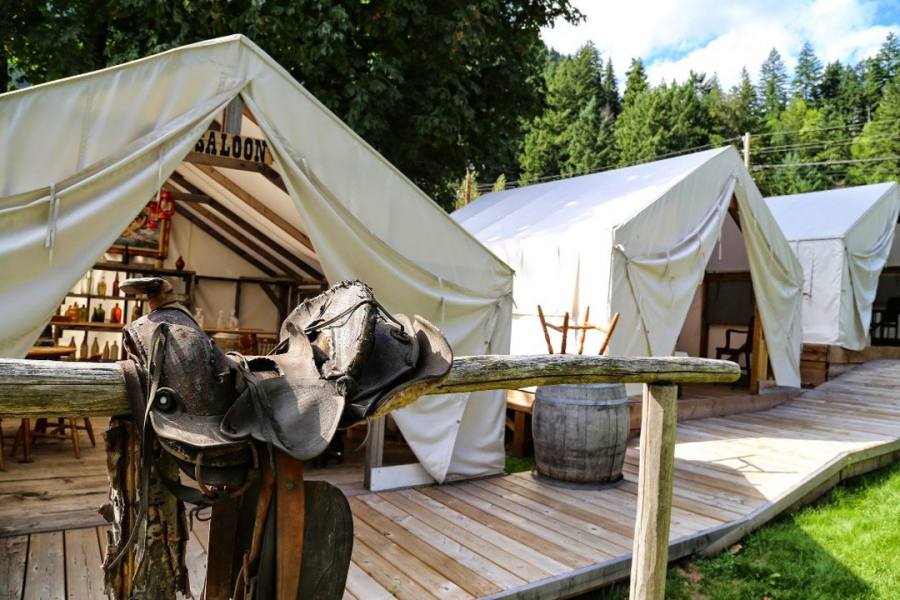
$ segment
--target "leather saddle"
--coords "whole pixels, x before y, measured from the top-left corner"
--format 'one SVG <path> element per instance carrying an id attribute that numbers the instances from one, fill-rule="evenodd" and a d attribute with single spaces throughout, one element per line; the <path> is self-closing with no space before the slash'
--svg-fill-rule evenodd
<path id="1" fill-rule="evenodd" d="M 124 345 L 136 367 L 143 394 L 131 401 L 135 416 L 145 416 L 162 447 L 176 457 L 187 475 L 208 484 L 235 484 L 236 467 L 254 462 L 247 444 L 251 439 L 279 448 L 298 460 L 308 460 L 323 452 L 337 430 L 406 406 L 446 376 L 452 364 L 452 352 L 441 332 L 424 318 L 390 314 L 378 303 L 369 287 L 360 281 L 345 281 L 300 304 L 282 324 L 278 344 L 270 355 L 245 357 L 234 353 L 224 354 L 180 303 L 164 303 L 125 328 Z M 120 287 L 127 293 L 139 293 L 159 285 L 158 278 L 128 280 Z"/>
<path id="2" fill-rule="evenodd" d="M 263 597 L 272 580 L 273 517 L 261 490 L 276 476 L 275 448 L 300 461 L 314 458 L 325 450 L 337 429 L 386 414 L 411 403 L 449 374 L 453 354 L 441 332 L 424 318 L 390 314 L 378 303 L 369 287 L 358 281 L 345 281 L 300 304 L 282 323 L 278 345 L 265 357 L 222 352 L 183 306 L 174 301 L 171 286 L 160 278 L 127 279 L 120 287 L 127 294 L 147 294 L 152 311 L 125 327 L 123 341 L 129 360 L 123 362 L 133 415 L 141 436 L 141 505 L 136 523 L 147 513 L 146 492 L 151 471 L 176 497 L 199 508 L 238 498 L 239 512 L 247 521 L 239 526 L 239 539 L 262 538 L 261 550 L 242 549 L 255 575 L 243 573 L 244 583 L 252 581 L 259 591 L 241 597 Z M 336 502 L 340 492 L 328 486 L 319 495 L 325 508 L 317 521 L 350 524 L 343 534 L 333 528 L 325 545 L 346 541 L 341 561 L 335 558 L 333 568 L 346 574 L 352 542 L 352 523 L 346 501 Z M 196 482 L 196 486 L 166 479 L 154 465 L 154 441 L 176 462 L 183 473 Z M 135 539 L 136 526 L 118 555 L 106 568 L 115 567 Z M 340 576 L 330 584 L 338 598 L 343 588 Z M 306 522 L 317 523 L 316 518 L 308 514 Z"/>

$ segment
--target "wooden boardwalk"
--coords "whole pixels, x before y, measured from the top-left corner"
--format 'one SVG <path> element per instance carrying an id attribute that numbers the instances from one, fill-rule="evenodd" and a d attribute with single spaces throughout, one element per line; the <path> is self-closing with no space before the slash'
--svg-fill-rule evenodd
<path id="1" fill-rule="evenodd" d="M 628 576 L 638 467 L 636 442 L 627 454 L 624 483 L 602 491 L 573 490 L 539 483 L 526 473 L 452 484 L 375 494 L 363 493 L 351 497 L 356 539 L 345 597 L 350 599 L 407 598 L 554 598 L 577 593 Z M 675 559 L 705 548 L 727 545 L 790 507 L 813 499 L 843 479 L 889 463 L 900 455 L 900 361 L 880 361 L 867 364 L 779 406 L 760 412 L 679 423 L 670 558 Z M 0 598 L 97 598 L 102 529 L 90 528 L 0 538 Z M 201 579 L 205 561 L 205 529 L 195 529 L 190 546 L 191 572 Z"/>

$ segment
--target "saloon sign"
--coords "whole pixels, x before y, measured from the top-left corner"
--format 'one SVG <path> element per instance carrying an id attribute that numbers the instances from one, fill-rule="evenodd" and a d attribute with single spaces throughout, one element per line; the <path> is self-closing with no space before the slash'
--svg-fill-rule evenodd
<path id="1" fill-rule="evenodd" d="M 194 150 L 197 152 L 220 157 L 237 159 L 270 165 L 273 161 L 271 154 L 268 149 L 266 140 L 259 139 L 216 131 L 208 131 L 196 144 Z"/>

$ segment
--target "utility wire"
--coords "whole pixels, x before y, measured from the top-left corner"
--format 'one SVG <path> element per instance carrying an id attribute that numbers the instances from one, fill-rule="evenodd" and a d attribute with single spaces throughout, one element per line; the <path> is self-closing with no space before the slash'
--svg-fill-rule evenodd
<path id="1" fill-rule="evenodd" d="M 863 159 L 844 159 L 820 161 L 815 161 L 788 163 L 783 163 L 767 165 L 752 165 L 751 170 L 758 170 L 776 168 L 801 167 L 813 167 L 837 165 L 842 165 L 879 162 L 894 161 L 900 161 L 900 156 L 887 156 L 883 157 L 879 157 Z"/>
<path id="2" fill-rule="evenodd" d="M 755 150 L 751 148 L 751 154 L 766 154 L 790 150 L 814 148 L 821 146 L 837 146 L 850 145 L 860 138 L 859 136 L 834 140 L 828 140 L 776 146 L 762 146 Z M 874 141 L 900 139 L 900 135 L 894 134 L 883 134 L 881 135 L 867 137 L 867 140 Z"/>

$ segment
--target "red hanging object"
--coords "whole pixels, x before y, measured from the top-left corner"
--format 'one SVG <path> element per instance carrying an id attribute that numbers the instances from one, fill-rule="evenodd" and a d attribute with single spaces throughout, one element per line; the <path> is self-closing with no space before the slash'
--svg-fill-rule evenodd
<path id="1" fill-rule="evenodd" d="M 147 204 L 146 209 L 146 226 L 150 229 L 156 229 L 158 226 L 159 215 L 158 212 L 158 203 L 156 200 L 152 200 Z"/>
<path id="2" fill-rule="evenodd" d="M 158 207 L 159 220 L 169 220 L 175 213 L 175 198 L 173 193 L 166 190 L 160 192 Z"/>

